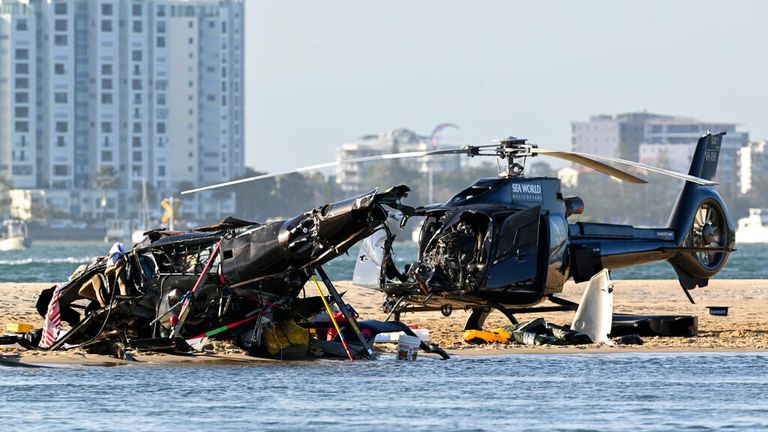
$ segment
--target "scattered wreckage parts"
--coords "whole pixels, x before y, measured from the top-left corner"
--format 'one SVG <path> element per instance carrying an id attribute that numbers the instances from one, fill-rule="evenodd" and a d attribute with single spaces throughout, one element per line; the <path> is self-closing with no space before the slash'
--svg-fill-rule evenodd
<path id="1" fill-rule="evenodd" d="M 231 339 L 235 345 L 254 356 L 279 357 L 305 356 L 314 350 L 315 354 L 334 353 L 317 348 L 309 336 L 310 329 L 331 325 L 311 320 L 323 312 L 323 297 L 298 297 L 311 276 L 318 271 L 330 294 L 328 301 L 344 312 L 347 308 L 320 267 L 381 226 L 388 214 L 386 207 L 410 213 L 411 209 L 399 203 L 409 190 L 405 185 L 380 192 L 375 190 L 357 197 L 322 206 L 292 218 L 262 224 L 229 218 L 218 224 L 186 232 L 148 231 L 144 240 L 128 251 L 115 246 L 108 257 L 101 257 L 77 269 L 66 283 L 44 290 L 35 304 L 41 316 L 46 317 L 46 328 L 31 333 L 26 345 L 39 345 L 41 339 L 51 338 L 50 351 L 78 347 L 88 351 L 124 357 L 129 350 L 182 353 L 205 346 L 208 338 Z M 350 338 L 352 358 L 373 357 L 370 342 L 376 334 L 369 326 L 367 337 L 362 337 L 363 320 L 357 328 L 353 316 L 347 315 L 345 329 L 352 329 L 359 337 Z M 62 321 L 72 326 L 68 332 L 58 331 Z M 327 340 L 323 345 L 333 346 L 336 340 Z M 426 344 L 427 351 L 436 350 Z"/>

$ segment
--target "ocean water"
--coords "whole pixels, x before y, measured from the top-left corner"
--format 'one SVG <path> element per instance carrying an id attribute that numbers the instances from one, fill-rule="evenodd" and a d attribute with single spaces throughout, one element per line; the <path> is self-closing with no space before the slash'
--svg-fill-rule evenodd
<path id="1" fill-rule="evenodd" d="M 50 369 L 0 369 L 0 422 L 4 431 L 91 430 L 186 430 L 332 431 L 339 430 L 370 431 L 507 431 L 651 431 L 768 430 L 768 354 L 634 354 L 520 355 L 489 357 L 457 357 L 444 361 L 421 357 L 414 362 L 396 362 L 393 357 L 352 363 L 342 361 L 287 362 L 252 366 L 160 366 L 78 367 Z"/>
<path id="2" fill-rule="evenodd" d="M 100 242 L 34 241 L 31 248 L 22 251 L 0 252 L 0 282 L 58 282 L 66 280 L 78 266 L 89 262 L 94 258 L 108 253 L 110 245 Z M 726 266 L 716 277 L 722 279 L 755 279 L 768 277 L 768 245 L 745 244 L 737 246 L 737 250 L 731 256 Z M 614 279 L 676 279 L 675 273 L 665 261 L 618 270 L 611 273 Z M 359 248 L 355 246 L 349 250 L 349 254 L 338 257 L 326 265 L 325 269 L 334 280 L 351 280 Z M 414 243 L 396 243 L 394 248 L 396 262 L 401 269 L 407 264 L 416 260 L 418 249 Z"/>

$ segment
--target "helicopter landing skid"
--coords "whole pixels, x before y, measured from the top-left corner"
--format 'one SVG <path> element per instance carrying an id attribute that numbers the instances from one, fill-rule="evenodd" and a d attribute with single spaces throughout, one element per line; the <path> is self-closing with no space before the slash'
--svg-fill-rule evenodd
<path id="1" fill-rule="evenodd" d="M 580 304 L 550 294 L 545 298 L 557 306 L 508 307 L 495 303 L 490 303 L 466 308 L 472 311 L 465 325 L 465 330 L 481 330 L 487 318 L 494 309 L 497 310 L 506 316 L 513 325 L 519 323 L 515 315 L 520 314 L 551 312 L 559 312 L 576 311 Z M 406 297 L 402 295 L 388 311 L 387 321 L 392 315 L 396 321 L 399 321 L 401 313 L 416 312 L 440 311 L 445 316 L 450 316 L 454 308 L 449 302 L 438 306 L 416 305 L 411 305 L 403 304 Z"/>

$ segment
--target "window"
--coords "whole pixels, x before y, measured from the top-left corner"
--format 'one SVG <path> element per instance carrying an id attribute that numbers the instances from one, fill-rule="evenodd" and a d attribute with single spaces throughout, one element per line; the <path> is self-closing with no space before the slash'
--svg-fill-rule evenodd
<path id="1" fill-rule="evenodd" d="M 113 65 L 111 64 L 102 64 L 101 69 L 101 74 L 104 75 L 112 75 L 113 73 Z"/>
<path id="2" fill-rule="evenodd" d="M 135 122 L 134 124 L 133 122 L 133 133 L 141 133 L 142 131 L 142 123 Z"/>
<path id="3" fill-rule="evenodd" d="M 30 165 L 13 165 L 12 169 L 12 173 L 13 175 L 24 176 L 29 176 L 33 175 L 33 167 Z"/>
<path id="4" fill-rule="evenodd" d="M 16 107 L 15 110 L 15 116 L 18 118 L 27 118 L 29 114 L 29 108 L 27 107 Z"/>
<path id="5" fill-rule="evenodd" d="M 15 86 L 20 89 L 27 89 L 29 86 L 29 79 L 27 78 L 16 78 L 15 81 Z"/>
<path id="6" fill-rule="evenodd" d="M 165 94 L 157 94 L 157 98 L 156 96 L 158 106 L 159 105 L 162 106 L 166 104 L 166 98 Z"/>
<path id="7" fill-rule="evenodd" d="M 110 122 L 101 122 L 101 132 L 104 133 L 111 133 L 112 131 L 112 123 Z"/>
<path id="8" fill-rule="evenodd" d="M 165 6 L 163 5 L 159 5 L 157 8 L 157 16 L 165 16 L 166 12 Z"/>
<path id="9" fill-rule="evenodd" d="M 64 136 L 60 135 L 55 138 L 57 138 L 56 143 L 57 147 L 64 147 L 65 145 L 65 140 Z"/>
<path id="10" fill-rule="evenodd" d="M 141 90 L 142 88 L 142 83 L 140 79 L 133 79 L 132 82 L 132 90 Z"/>
<path id="11" fill-rule="evenodd" d="M 101 31 L 107 33 L 112 32 L 112 21 L 107 19 L 101 21 Z"/>
<path id="12" fill-rule="evenodd" d="M 138 50 L 133 50 L 131 54 L 133 62 L 134 61 L 142 61 L 142 51 Z"/>
<path id="13" fill-rule="evenodd" d="M 142 152 L 138 151 L 133 151 L 135 152 L 132 152 L 133 161 L 138 162 L 142 161 Z"/>
<path id="14" fill-rule="evenodd" d="M 165 134 L 166 132 L 166 124 L 163 122 L 159 122 L 158 124 L 157 122 L 156 129 L 158 134 Z"/>
<path id="15" fill-rule="evenodd" d="M 28 127 L 28 122 L 24 121 L 16 121 L 15 124 L 15 131 L 18 132 L 29 132 Z"/>
<path id="16" fill-rule="evenodd" d="M 54 102 L 58 104 L 64 104 L 68 103 L 68 97 L 67 93 L 63 92 L 57 92 L 55 93 L 54 94 Z"/>
<path id="17" fill-rule="evenodd" d="M 133 137 L 132 138 L 132 147 L 135 147 L 140 148 L 142 145 L 142 141 L 140 137 L 136 136 L 135 136 Z"/>
<path id="18" fill-rule="evenodd" d="M 68 123 L 64 121 L 57 121 L 55 125 L 55 128 L 56 132 L 64 133 L 68 132 Z"/>
<path id="19" fill-rule="evenodd" d="M 28 49 L 16 49 L 15 52 L 15 56 L 17 60 L 28 60 L 29 58 L 29 53 Z"/>
<path id="20" fill-rule="evenodd" d="M 112 95 L 111 93 L 102 93 L 101 96 L 101 103 L 107 105 L 112 104 L 113 100 Z"/>
<path id="21" fill-rule="evenodd" d="M 226 33 L 227 31 L 226 22 L 222 22 L 221 25 L 222 23 L 222 33 Z"/>
<path id="22" fill-rule="evenodd" d="M 164 34 L 166 30 L 166 22 L 164 21 L 161 21 L 157 22 L 157 33 L 162 34 Z"/>
<path id="23" fill-rule="evenodd" d="M 101 86 L 103 90 L 111 90 L 113 87 L 112 79 L 107 78 L 103 78 L 101 81 Z"/>
<path id="24" fill-rule="evenodd" d="M 108 3 L 106 3 L 101 5 L 101 11 L 102 15 L 109 16 L 113 15 L 113 5 Z"/>
<path id="25" fill-rule="evenodd" d="M 67 20 L 63 19 L 57 19 L 55 20 L 55 24 L 54 26 L 56 31 L 67 31 Z"/>
<path id="26" fill-rule="evenodd" d="M 158 165 L 158 176 L 160 177 L 164 177 L 166 174 L 166 168 L 164 165 L 160 165 L 159 167 Z"/>
<path id="27" fill-rule="evenodd" d="M 156 46 L 159 48 L 163 48 L 166 46 L 165 37 L 158 36 L 156 40 Z"/>
<path id="28" fill-rule="evenodd" d="M 16 63 L 15 68 L 16 75 L 17 74 L 28 74 L 29 72 L 29 67 L 28 63 Z"/>
<path id="29" fill-rule="evenodd" d="M 67 165 L 54 165 L 54 175 L 59 176 L 65 176 L 69 175 L 69 170 Z"/>
<path id="30" fill-rule="evenodd" d="M 142 22 L 138 20 L 134 20 L 132 23 L 132 29 L 134 33 L 140 33 L 143 31 Z"/>
<path id="31" fill-rule="evenodd" d="M 112 152 L 110 151 L 102 151 L 101 154 L 101 158 L 102 162 L 111 162 L 112 160 Z"/>
<path id="32" fill-rule="evenodd" d="M 194 43 L 194 38 L 190 37 L 189 39 L 188 37 L 188 42 L 190 45 Z"/>
<path id="33" fill-rule="evenodd" d="M 16 25 L 16 30 L 19 31 L 26 31 L 28 28 L 26 19 L 18 19 Z"/>
<path id="34" fill-rule="evenodd" d="M 56 63 L 54 66 L 54 73 L 57 75 L 61 75 L 65 74 L 65 67 L 63 63 Z"/>
<path id="35" fill-rule="evenodd" d="M 141 16 L 142 14 L 142 6 L 139 4 L 133 4 L 132 7 L 132 15 L 135 16 Z"/>
<path id="36" fill-rule="evenodd" d="M 68 43 L 68 39 L 67 35 L 55 35 L 54 40 L 56 46 L 66 46 Z"/>
<path id="37" fill-rule="evenodd" d="M 29 101 L 29 94 L 26 92 L 17 92 L 15 95 L 15 102 L 18 103 L 28 103 Z"/>
<path id="38" fill-rule="evenodd" d="M 194 26 L 194 21 L 190 20 L 188 23 L 188 27 L 191 28 L 195 27 Z"/>
<path id="39" fill-rule="evenodd" d="M 55 14 L 58 15 L 66 15 L 67 13 L 67 5 L 66 3 L 58 2 L 60 3 L 55 3 L 54 8 Z"/>

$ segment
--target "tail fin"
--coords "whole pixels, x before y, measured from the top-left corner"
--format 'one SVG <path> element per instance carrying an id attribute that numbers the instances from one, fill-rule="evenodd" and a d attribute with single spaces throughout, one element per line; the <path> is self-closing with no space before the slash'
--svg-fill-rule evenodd
<path id="1" fill-rule="evenodd" d="M 726 132 L 722 132 L 713 135 L 709 133 L 699 138 L 688 174 L 694 176 L 707 180 L 713 180 L 716 174 L 722 140 Z"/>
<path id="2" fill-rule="evenodd" d="M 686 182 L 671 213 L 668 226 L 674 230 L 676 243 L 683 248 L 691 248 L 690 252 L 682 251 L 668 260 L 678 275 L 682 286 L 687 289 L 706 285 L 709 278 L 715 275 L 725 264 L 734 244 L 734 224 L 721 197 L 713 187 Z M 724 131 L 713 135 L 708 133 L 699 139 L 693 157 L 690 169 L 688 174 L 711 181 L 715 178 Z M 701 248 L 714 248 L 713 252 L 707 252 Z"/>

